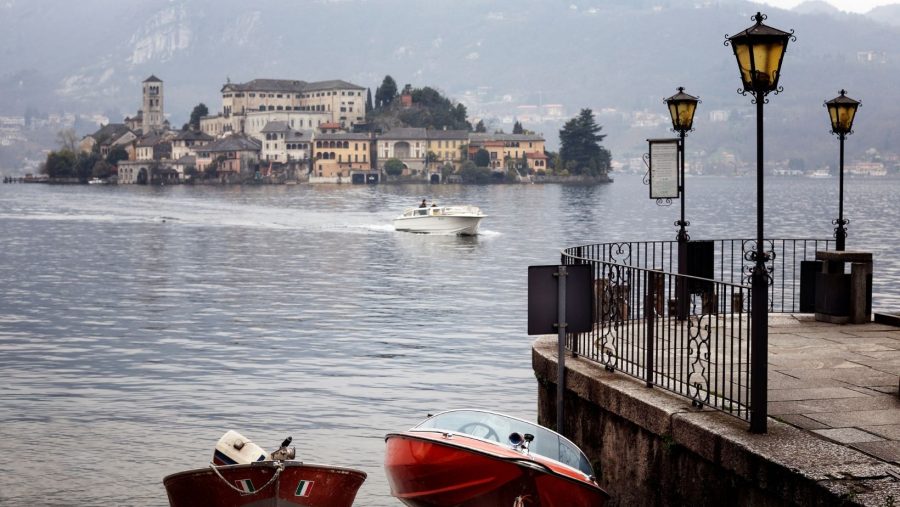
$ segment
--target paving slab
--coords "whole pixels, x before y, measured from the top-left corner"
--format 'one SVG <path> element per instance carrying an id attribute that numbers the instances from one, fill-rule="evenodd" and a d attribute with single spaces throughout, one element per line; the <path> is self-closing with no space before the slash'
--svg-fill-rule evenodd
<path id="1" fill-rule="evenodd" d="M 845 444 L 865 442 L 870 442 L 883 441 L 886 439 L 856 428 L 830 428 L 828 429 L 818 429 L 812 430 L 813 433 L 824 437 L 830 440 L 840 443 Z"/>
<path id="2" fill-rule="evenodd" d="M 896 440 L 900 441 L 900 425 L 884 425 L 876 426 L 862 426 L 861 429 L 871 433 L 876 434 L 888 440 Z"/>
<path id="3" fill-rule="evenodd" d="M 877 458 L 889 462 L 896 463 L 900 463 L 900 442 L 892 440 L 886 440 L 877 442 L 862 442 L 850 444 L 851 446 Z"/>
<path id="4" fill-rule="evenodd" d="M 831 399 L 854 398 L 867 398 L 868 395 L 842 387 L 808 388 L 784 389 L 771 389 L 771 385 L 767 396 L 770 401 L 790 401 Z"/>

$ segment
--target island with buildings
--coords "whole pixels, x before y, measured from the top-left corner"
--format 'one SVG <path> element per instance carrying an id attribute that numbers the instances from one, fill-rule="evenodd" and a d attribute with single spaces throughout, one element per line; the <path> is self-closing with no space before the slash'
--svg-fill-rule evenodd
<path id="1" fill-rule="evenodd" d="M 466 181 L 466 162 L 477 163 L 485 176 L 481 181 L 534 182 L 547 173 L 548 159 L 543 136 L 528 132 L 508 134 L 461 130 L 401 127 L 385 130 L 373 128 L 367 121 L 367 88 L 341 80 L 309 82 L 299 80 L 255 79 L 245 83 L 226 82 L 221 89 L 222 111 L 200 117 L 197 125 L 174 130 L 166 120 L 164 82 L 153 74 L 143 81 L 141 109 L 121 123 L 108 123 L 76 143 L 80 155 L 95 154 L 98 160 L 108 161 L 112 153 L 120 154 L 100 171 L 93 171 L 93 178 L 122 184 L 225 183 L 378 183 L 388 181 L 441 183 Z M 414 106 L 409 86 L 397 96 L 400 107 Z"/>

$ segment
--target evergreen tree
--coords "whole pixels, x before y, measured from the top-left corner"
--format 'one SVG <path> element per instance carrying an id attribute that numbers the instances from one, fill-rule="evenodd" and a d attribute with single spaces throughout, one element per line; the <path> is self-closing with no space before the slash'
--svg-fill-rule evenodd
<path id="1" fill-rule="evenodd" d="M 525 133 L 521 123 L 517 120 L 516 120 L 514 124 L 513 130 L 512 133 L 515 134 L 523 134 Z"/>
<path id="2" fill-rule="evenodd" d="M 573 174 L 596 176 L 608 171 L 610 160 L 610 152 L 603 148 L 600 143 L 606 136 L 599 133 L 602 128 L 596 123 L 592 109 L 582 109 L 579 115 L 565 123 L 560 132 L 560 157 L 564 166 Z"/>
<path id="3" fill-rule="evenodd" d="M 475 132 L 478 133 L 486 133 L 486 128 L 484 123 L 483 120 L 479 120 L 475 127 Z"/>
<path id="4" fill-rule="evenodd" d="M 490 153 L 486 150 L 482 148 L 476 152 L 474 157 L 474 161 L 477 167 L 489 167 L 491 163 Z"/>
<path id="5" fill-rule="evenodd" d="M 365 112 L 367 115 L 373 110 L 373 106 L 371 90 L 370 88 L 367 88 L 367 95 L 365 107 Z"/>
<path id="6" fill-rule="evenodd" d="M 198 105 L 194 107 L 191 113 L 190 118 L 188 125 L 191 130 L 198 131 L 200 130 L 200 118 L 209 114 L 207 106 L 203 103 L 199 103 Z"/>
<path id="7" fill-rule="evenodd" d="M 386 107 L 390 105 L 397 96 L 398 90 L 396 82 L 390 75 L 386 75 L 381 86 L 377 89 L 375 97 L 378 107 Z"/>

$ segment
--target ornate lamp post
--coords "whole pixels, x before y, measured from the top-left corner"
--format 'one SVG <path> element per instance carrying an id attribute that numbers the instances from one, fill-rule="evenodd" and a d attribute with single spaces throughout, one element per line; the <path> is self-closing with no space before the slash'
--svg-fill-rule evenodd
<path id="1" fill-rule="evenodd" d="M 700 98 L 684 93 L 684 87 L 679 87 L 677 93 L 665 100 L 672 118 L 673 130 L 679 133 L 680 141 L 680 167 L 679 182 L 680 204 L 680 220 L 674 223 L 679 227 L 677 236 L 678 246 L 678 274 L 687 275 L 687 243 L 690 238 L 685 228 L 691 224 L 685 218 L 685 140 L 686 132 L 691 131 L 694 114 Z M 686 318 L 688 310 L 688 301 L 687 285 L 684 279 L 679 279 L 680 285 L 677 292 L 677 318 L 681 320 Z"/>
<path id="2" fill-rule="evenodd" d="M 839 188 L 839 217 L 833 221 L 835 227 L 836 249 L 840 251 L 845 251 L 845 241 L 847 234 L 844 226 L 850 222 L 843 218 L 844 162 L 844 141 L 847 135 L 851 134 L 853 121 L 860 102 L 846 96 L 846 91 L 842 89 L 839 96 L 825 103 L 829 113 L 832 127 L 832 133 L 838 136 L 840 143 Z"/>
<path id="3" fill-rule="evenodd" d="M 783 57 L 789 40 L 794 39 L 793 33 L 785 32 L 768 26 L 762 23 L 767 17 L 758 12 L 752 19 L 756 21 L 754 25 L 733 36 L 727 38 L 725 45 L 731 45 L 738 64 L 743 88 L 738 90 L 742 95 L 751 94 L 757 110 L 757 233 L 756 250 L 748 253 L 748 259 L 755 263 L 751 273 L 751 404 L 752 408 L 750 431 L 756 433 L 766 433 L 767 403 L 767 355 L 768 287 L 771 280 L 766 264 L 774 254 L 765 251 L 763 230 L 764 224 L 763 202 L 764 188 L 763 123 L 763 105 L 769 100 L 765 97 L 771 92 L 779 93 L 783 90 L 778 85 Z"/>

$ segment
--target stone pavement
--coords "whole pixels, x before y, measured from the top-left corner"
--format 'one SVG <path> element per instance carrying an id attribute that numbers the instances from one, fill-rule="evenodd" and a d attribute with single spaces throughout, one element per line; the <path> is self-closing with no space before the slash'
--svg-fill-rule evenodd
<path id="1" fill-rule="evenodd" d="M 897 393 L 900 376 L 900 328 L 881 324 L 844 325 L 816 322 L 813 315 L 769 315 L 769 371 L 768 408 L 769 416 L 833 442 L 856 449 L 872 457 L 891 463 L 900 464 L 900 398 Z"/>

